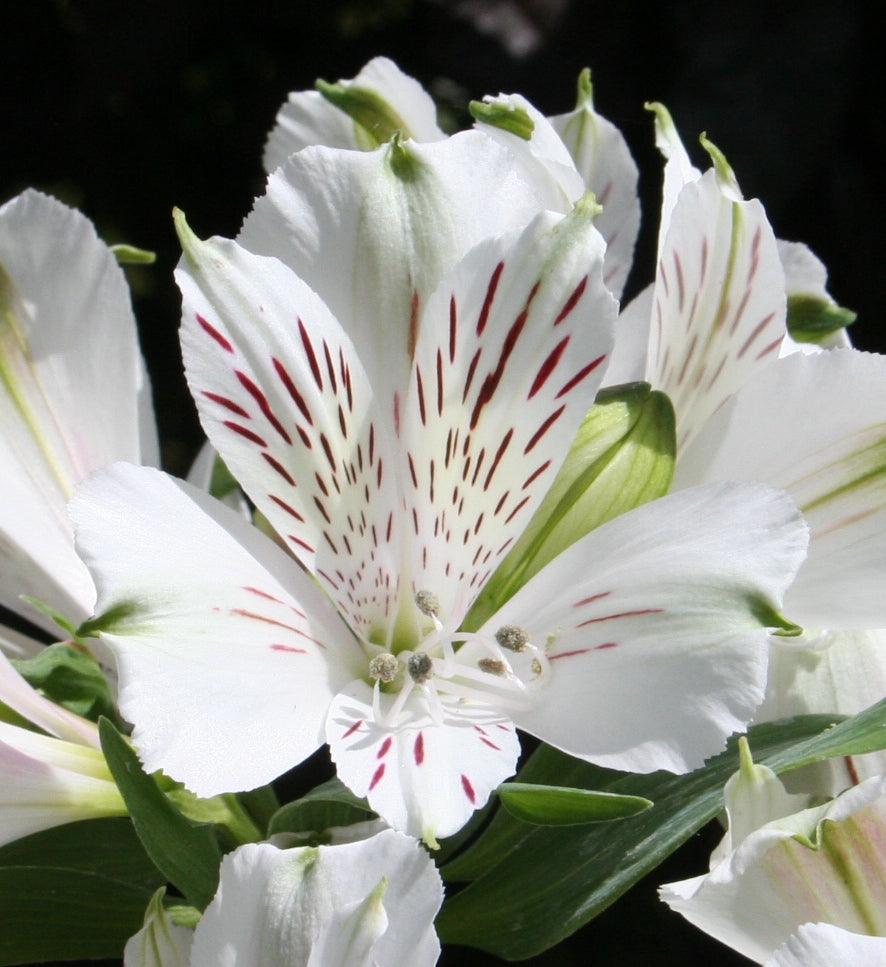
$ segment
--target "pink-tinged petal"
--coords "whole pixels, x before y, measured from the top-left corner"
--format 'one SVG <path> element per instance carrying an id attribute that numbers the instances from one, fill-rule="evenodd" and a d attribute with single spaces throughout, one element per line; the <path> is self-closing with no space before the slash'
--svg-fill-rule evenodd
<path id="1" fill-rule="evenodd" d="M 800 926 L 797 932 L 779 948 L 766 963 L 766 967 L 834 967 L 840 963 L 854 967 L 881 967 L 886 961 L 886 937 L 873 937 L 852 932 L 824 923 L 809 923 Z"/>
<path id="2" fill-rule="evenodd" d="M 857 934 L 886 935 L 886 883 L 882 875 L 886 858 L 886 789 L 882 777 L 869 780 L 822 807 L 807 810 L 769 824 L 747 837 L 736 850 L 704 876 L 663 886 L 661 896 L 666 903 L 700 929 L 760 964 L 765 962 L 805 922 L 825 922 Z"/>
<path id="3" fill-rule="evenodd" d="M 516 725 L 563 750 L 605 766 L 641 772 L 664 769 L 681 773 L 701 765 L 705 758 L 723 748 L 727 737 L 747 723 L 763 696 L 769 638 L 758 615 L 777 608 L 806 551 L 806 529 L 795 507 L 785 495 L 762 487 L 720 485 L 687 491 L 653 502 L 604 524 L 561 554 L 529 581 L 480 631 L 491 636 L 504 625 L 525 629 L 531 643 L 545 654 L 548 667 L 531 669 L 539 659 L 529 650 L 517 656 L 525 680 L 535 678 L 529 708 L 512 713 Z M 458 655 L 465 661 L 477 646 L 469 643 Z"/>
<path id="4" fill-rule="evenodd" d="M 403 409 L 401 439 L 405 462 L 402 473 L 407 525 L 412 527 L 412 574 L 415 590 L 430 590 L 438 597 L 443 623 L 455 627 L 514 539 L 525 528 L 565 457 L 580 422 L 596 395 L 611 347 L 615 303 L 602 281 L 603 241 L 592 224 L 592 214 L 581 205 L 563 220 L 550 213 L 538 217 L 518 236 L 491 240 L 474 250 L 432 296 L 422 316 L 411 387 Z"/>
<path id="5" fill-rule="evenodd" d="M 514 169 L 513 154 L 478 132 L 465 132 L 439 142 L 388 144 L 373 152 L 340 151 L 314 146 L 293 156 L 269 177 L 267 190 L 245 222 L 238 241 L 251 251 L 280 258 L 324 300 L 354 343 L 377 393 L 390 399 L 407 387 L 415 338 L 416 315 L 446 272 L 471 248 L 485 238 L 524 226 L 543 206 L 535 190 Z"/>
<path id="6" fill-rule="evenodd" d="M 64 506 L 76 483 L 98 468 L 118 459 L 152 463 L 158 456 L 148 380 L 140 353 L 125 277 L 107 246 L 99 240 L 90 221 L 78 212 L 31 189 L 0 208 L 0 464 L 3 468 L 0 498 L 0 603 L 50 630 L 56 630 L 50 619 L 22 604 L 20 594 L 34 595 L 76 622 L 88 616 L 95 596 L 88 574 L 76 557 Z"/>
<path id="7" fill-rule="evenodd" d="M 755 377 L 717 413 L 677 463 L 675 487 L 716 480 L 757 480 L 788 491 L 804 514 L 811 529 L 809 556 L 784 603 L 790 619 L 807 628 L 862 629 L 886 626 L 886 601 L 882 593 L 883 570 L 886 565 L 886 358 L 853 350 L 834 350 L 809 356 L 797 354 L 779 360 Z"/>
<path id="8" fill-rule="evenodd" d="M 222 862 L 219 889 L 195 931 L 191 967 L 239 967 L 244 964 L 269 967 L 432 967 L 441 951 L 432 923 L 443 901 L 442 881 L 429 856 L 416 842 L 390 829 L 366 839 L 337 845 L 280 849 L 268 843 L 248 844 L 227 855 Z M 336 929 L 358 941 L 349 957 L 339 938 L 329 934 Z"/>
<path id="9" fill-rule="evenodd" d="M 443 719 L 439 725 L 429 717 L 424 699 L 414 690 L 396 724 L 390 727 L 375 723 L 371 688 L 361 682 L 354 682 L 334 699 L 325 732 L 340 779 L 359 796 L 366 796 L 373 809 L 394 828 L 432 843 L 461 829 L 475 810 L 483 806 L 492 791 L 515 770 L 520 746 L 512 723 L 492 709 L 443 700 Z M 394 696 L 381 695 L 382 712 L 391 706 Z"/>
<path id="10" fill-rule="evenodd" d="M 198 242 L 183 232 L 187 249 L 177 276 L 184 295 L 182 341 L 187 378 L 209 439 L 252 500 L 271 522 L 286 547 L 316 575 L 355 629 L 383 634 L 396 616 L 400 556 L 398 538 L 403 521 L 396 493 L 396 467 L 390 455 L 388 422 L 382 415 L 352 343 L 318 297 L 278 260 L 255 256 L 231 241 Z"/>
<path id="11" fill-rule="evenodd" d="M 718 172 L 712 169 L 699 180 L 682 188 L 658 261 L 651 319 L 647 380 L 670 396 L 676 410 L 678 447 L 682 450 L 719 406 L 757 371 L 777 357 L 785 331 L 785 299 L 784 278 L 774 235 L 759 201 L 739 201 L 721 185 Z"/>
<path id="12" fill-rule="evenodd" d="M 120 464 L 82 484 L 71 506 L 79 551 L 95 579 L 98 595 L 97 614 L 111 614 L 101 636 L 116 656 L 121 713 L 134 724 L 134 742 L 148 772 L 161 769 L 202 797 L 251 788 L 268 782 L 307 757 L 323 742 L 323 724 L 330 699 L 365 666 L 361 648 L 315 583 L 285 553 L 233 511 L 204 494 L 157 471 Z"/>
<path id="13" fill-rule="evenodd" d="M 604 282 L 616 298 L 620 298 L 632 263 L 634 248 L 640 224 L 640 208 L 637 188 L 638 170 L 625 140 L 618 128 L 594 109 L 588 76 L 586 89 L 580 84 L 579 104 L 572 112 L 549 118 L 550 123 L 563 141 L 583 179 L 586 190 L 592 191 L 603 210 L 594 223 L 607 244 L 604 266 Z"/>
<path id="14" fill-rule="evenodd" d="M 278 112 L 275 125 L 268 137 L 263 160 L 265 169 L 269 174 L 286 161 L 291 154 L 313 145 L 322 145 L 335 148 L 357 149 L 365 146 L 352 119 L 314 90 L 289 93 L 287 101 Z M 436 123 L 436 108 L 432 99 L 416 80 L 400 71 L 396 64 L 384 57 L 376 57 L 369 61 L 354 79 L 338 82 L 344 87 L 352 87 L 369 92 L 385 101 L 390 109 L 403 123 L 402 137 L 422 142 L 441 140 L 446 136 Z"/>

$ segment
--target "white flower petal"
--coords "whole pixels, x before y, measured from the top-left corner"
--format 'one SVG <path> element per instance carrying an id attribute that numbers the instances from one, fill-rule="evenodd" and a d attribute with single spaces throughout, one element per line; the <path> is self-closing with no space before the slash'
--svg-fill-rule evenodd
<path id="1" fill-rule="evenodd" d="M 123 957 L 123 967 L 189 967 L 191 946 L 193 941 L 193 929 L 176 925 L 165 911 L 162 900 L 166 888 L 160 888 L 154 895 L 147 908 L 143 928 L 126 942 Z"/>
<path id="2" fill-rule="evenodd" d="M 757 370 L 774 358 L 785 334 L 785 300 L 784 279 L 774 235 L 759 201 L 736 201 L 720 184 L 718 173 L 712 169 L 699 180 L 682 188 L 661 249 L 656 278 L 647 373 L 648 381 L 669 395 L 676 410 L 678 446 L 681 450 L 717 408 Z"/>
<path id="3" fill-rule="evenodd" d="M 407 385 L 414 341 L 414 324 L 421 307 L 447 271 L 471 248 L 486 237 L 521 227 L 543 207 L 533 188 L 514 171 L 513 154 L 478 132 L 466 132 L 432 144 L 393 143 L 371 152 L 344 152 L 321 147 L 309 148 L 293 156 L 269 178 L 266 195 L 258 199 L 237 240 L 251 251 L 280 258 L 324 300 L 354 343 L 377 393 L 389 386 L 388 396 Z"/>
<path id="4" fill-rule="evenodd" d="M 593 192 L 603 210 L 594 223 L 607 243 L 604 276 L 604 281 L 616 298 L 620 298 L 632 263 L 634 248 L 640 224 L 640 206 L 637 188 L 638 170 L 623 136 L 616 126 L 596 112 L 589 89 L 585 97 L 580 96 L 578 106 L 572 112 L 548 118 L 565 145 L 587 189 Z"/>
<path id="5" fill-rule="evenodd" d="M 744 727 L 762 698 L 769 638 L 755 613 L 776 609 L 805 552 L 807 532 L 791 500 L 768 488 L 722 485 L 671 495 L 612 520 L 574 544 L 537 574 L 480 630 L 492 634 L 503 624 L 522 627 L 536 647 L 545 649 L 550 668 L 539 685 L 530 708 L 512 715 L 517 726 L 568 752 L 609 767 L 644 772 L 662 768 L 681 773 L 701 765 L 705 758 L 724 747 L 727 736 Z"/>
<path id="6" fill-rule="evenodd" d="M 662 207 L 659 226 L 658 247 L 658 256 L 660 260 L 674 209 L 680 194 L 685 186 L 700 179 L 702 174 L 692 163 L 667 109 L 662 105 L 655 103 L 646 106 L 655 113 L 655 144 L 666 160 L 664 171 Z"/>
<path id="7" fill-rule="evenodd" d="M 75 555 L 64 506 L 76 483 L 94 470 L 118 458 L 136 462 L 156 459 L 157 447 L 147 377 L 139 350 L 126 281 L 109 248 L 97 238 L 92 224 L 83 215 L 31 189 L 0 208 L 0 463 L 4 469 L 0 506 L 0 603 L 52 631 L 55 625 L 43 615 L 25 609 L 18 595 L 34 595 L 76 622 L 88 616 L 95 595 L 87 573 Z"/>
<path id="8" fill-rule="evenodd" d="M 564 459 L 582 418 L 592 404 L 611 348 L 616 304 L 602 282 L 603 240 L 592 224 L 593 213 L 580 206 L 564 219 L 549 212 L 536 218 L 521 234 L 485 242 L 469 254 L 431 298 L 421 318 L 413 377 L 403 412 L 401 445 L 406 454 L 402 474 L 406 520 L 413 530 L 411 573 L 416 590 L 430 590 L 439 600 L 441 620 L 450 628 L 457 627 L 477 593 L 531 517 Z"/>
<path id="9" fill-rule="evenodd" d="M 356 630 L 384 635 L 396 617 L 402 519 L 396 488 L 397 469 L 388 444 L 389 430 L 351 342 L 320 299 L 279 260 L 256 256 L 229 240 L 198 241 L 185 236 L 186 252 L 177 275 L 184 296 L 182 341 L 187 377 L 207 435 L 234 475 L 289 548 L 322 583 Z"/>
<path id="10" fill-rule="evenodd" d="M 786 612 L 793 621 L 811 628 L 876 628 L 886 625 L 886 601 L 881 590 L 886 551 L 886 358 L 853 350 L 834 350 L 809 356 L 797 354 L 778 360 L 748 383 L 709 422 L 677 463 L 674 487 L 718 480 L 757 480 L 789 491 L 811 527 L 810 555 L 786 598 Z"/>
<path id="11" fill-rule="evenodd" d="M 161 769 L 202 797 L 251 788 L 268 782 L 310 755 L 323 741 L 323 725 L 330 698 L 363 667 L 362 650 L 321 592 L 296 563 L 235 512 L 202 493 L 159 472 L 120 464 L 82 484 L 71 506 L 79 552 L 92 572 L 99 593 L 98 614 L 117 613 L 102 638 L 116 654 L 122 714 L 135 725 L 134 741 L 147 771 Z"/>
<path id="12" fill-rule="evenodd" d="M 886 783 L 876 777 L 844 794 L 828 806 L 812 809 L 769 824 L 748 837 L 741 846 L 707 875 L 661 887 L 662 899 L 697 927 L 755 961 L 763 964 L 804 922 L 828 922 L 855 933 L 883 934 L 886 929 L 886 888 L 882 874 L 886 853 Z"/>
<path id="13" fill-rule="evenodd" d="M 432 967 L 441 951 L 432 924 L 443 898 L 442 882 L 428 856 L 415 842 L 389 829 L 369 839 L 350 844 L 281 850 L 269 844 L 250 844 L 226 856 L 222 863 L 219 890 L 196 928 L 191 967 L 319 967 L 402 967 Z M 360 912 L 377 916 L 373 925 L 377 938 L 369 946 L 368 959 L 329 957 L 317 960 L 318 948 L 337 953 L 331 928 L 344 924 L 353 929 Z M 380 901 L 382 910 L 372 909 L 373 894 L 384 879 L 386 883 Z"/>
<path id="14" fill-rule="evenodd" d="M 853 967 L 882 967 L 886 962 L 886 937 L 873 937 L 862 935 L 823 923 L 802 925 L 795 934 L 780 947 L 766 963 L 766 967 L 837 967 L 844 964 Z"/>
<path id="15" fill-rule="evenodd" d="M 19 659 L 36 657 L 46 647 L 43 643 L 4 625 L 0 624 L 0 650 L 8 657 Z"/>
<path id="16" fill-rule="evenodd" d="M 497 786 L 515 771 L 520 748 L 512 722 L 490 708 L 442 700 L 443 718 L 440 724 L 433 722 L 418 689 L 412 692 L 401 716 L 392 728 L 375 723 L 371 688 L 356 681 L 335 698 L 327 723 L 327 741 L 340 778 L 355 794 L 367 797 L 372 808 L 393 827 L 430 843 L 457 832 Z M 388 711 L 394 696 L 381 695 L 381 710 Z"/>
<path id="17" fill-rule="evenodd" d="M 615 342 L 611 358 L 605 374 L 604 386 L 612 386 L 645 380 L 654 285 L 651 284 L 644 289 L 620 312 L 615 324 Z"/>
<path id="18" fill-rule="evenodd" d="M 190 468 L 186 479 L 189 484 L 208 493 L 212 493 L 213 479 L 219 457 L 217 452 L 207 440 L 200 449 Z M 216 494 L 223 503 L 239 512 L 247 519 L 251 519 L 251 513 L 248 503 L 239 487 L 235 487 L 223 496 Z"/>
<path id="19" fill-rule="evenodd" d="M 809 647 L 799 647 L 790 639 L 773 639 L 770 660 L 766 699 L 755 717 L 756 721 L 770 721 L 795 715 L 835 713 L 852 716 L 881 700 L 886 694 L 886 630 L 847 632 L 822 632 L 812 637 L 799 639 Z M 886 774 L 886 751 L 859 756 L 834 758 L 789 774 L 785 777 L 787 787 L 832 797 L 849 786 L 872 776 Z"/>

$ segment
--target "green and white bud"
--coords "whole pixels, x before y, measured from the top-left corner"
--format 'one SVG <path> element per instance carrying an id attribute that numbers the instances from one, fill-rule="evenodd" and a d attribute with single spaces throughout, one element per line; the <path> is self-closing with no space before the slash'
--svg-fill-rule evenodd
<path id="1" fill-rule="evenodd" d="M 521 537 L 486 586 L 469 614 L 467 628 L 478 628 L 536 573 L 566 548 L 606 521 L 667 493 L 673 474 L 676 444 L 674 412 L 668 397 L 643 382 L 603 390 L 586 416 L 554 483 Z"/>

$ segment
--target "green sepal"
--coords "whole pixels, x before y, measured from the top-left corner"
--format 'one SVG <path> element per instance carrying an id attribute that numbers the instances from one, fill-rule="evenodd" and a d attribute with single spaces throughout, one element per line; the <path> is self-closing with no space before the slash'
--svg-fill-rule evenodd
<path id="1" fill-rule="evenodd" d="M 67 635 L 71 637 L 76 637 L 76 627 L 73 622 L 63 616 L 62 614 L 40 599 L 30 595 L 20 595 L 20 599 L 33 608 L 39 613 L 49 618 Z"/>
<path id="2" fill-rule="evenodd" d="M 651 807 L 653 803 L 644 797 L 619 795 L 614 793 L 550 785 L 509 782 L 501 785 L 497 790 L 499 798 L 507 811 L 518 820 L 535 825 L 548 826 L 563 826 L 612 821 L 631 817 Z"/>
<path id="3" fill-rule="evenodd" d="M 312 790 L 299 799 L 283 806 L 272 817 L 268 826 L 268 836 L 280 833 L 310 833 L 321 834 L 333 826 L 346 826 L 374 818 L 375 814 L 365 800 L 356 796 L 336 777 Z"/>
<path id="4" fill-rule="evenodd" d="M 99 733 L 104 754 L 111 772 L 129 811 L 134 827 L 148 856 L 169 881 L 174 884 L 192 905 L 202 910 L 208 905 L 217 890 L 221 853 L 213 827 L 205 824 L 195 824 L 185 817 L 161 790 L 155 779 L 144 772 L 134 750 L 108 719 L 99 720 Z"/>
<path id="5" fill-rule="evenodd" d="M 800 293 L 787 296 L 787 328 L 792 338 L 798 342 L 818 344 L 822 342 L 830 335 L 852 324 L 858 316 L 852 311 L 814 295 Z"/>
<path id="6" fill-rule="evenodd" d="M 464 627 L 469 631 L 478 628 L 536 573 L 566 548 L 606 521 L 667 493 L 673 474 L 676 448 L 675 415 L 668 396 L 643 382 L 601 390 L 582 424 L 560 471 L 524 533 L 493 575 L 469 613 Z"/>
<path id="7" fill-rule="evenodd" d="M 58 705 L 95 722 L 103 715 L 117 722 L 117 715 L 113 697 L 104 674 L 95 659 L 83 647 L 66 643 L 57 643 L 46 648 L 34 657 L 25 659 L 11 659 L 11 663 L 30 685 Z"/>
<path id="8" fill-rule="evenodd" d="M 196 796 L 180 784 L 171 784 L 166 788 L 166 777 L 162 777 L 163 790 L 168 798 L 185 817 L 198 824 L 211 824 L 220 828 L 216 831 L 226 840 L 225 845 L 231 848 L 247 843 L 257 842 L 263 839 L 263 832 L 236 795 L 229 793 L 205 799 Z"/>
<path id="9" fill-rule="evenodd" d="M 97 638 L 101 633 L 114 633 L 120 631 L 124 627 L 131 632 L 136 629 L 129 620 L 138 612 L 139 608 L 135 602 L 121 602 L 102 614 L 89 619 L 76 630 L 77 639 Z"/>
<path id="10" fill-rule="evenodd" d="M 593 107 L 593 87 L 590 68 L 586 67 L 581 70 L 577 80 L 576 93 L 576 110 Z"/>
<path id="11" fill-rule="evenodd" d="M 534 131 L 534 122 L 528 113 L 524 108 L 514 107 L 498 102 L 470 101 L 469 108 L 471 115 L 479 122 L 491 125 L 515 135 L 526 141 L 530 140 Z"/>
<path id="12" fill-rule="evenodd" d="M 355 133 L 360 146 L 369 149 L 374 149 L 387 142 L 398 133 L 404 139 L 413 137 L 409 128 L 391 104 L 374 91 L 351 84 L 331 83 L 318 79 L 315 85 L 317 91 L 329 102 L 349 116 L 355 123 Z"/>
<path id="13" fill-rule="evenodd" d="M 156 253 L 130 245 L 121 243 L 119 244 L 111 245 L 110 249 L 119 264 L 124 265 L 144 265 L 153 264 L 156 260 Z"/>
<path id="14" fill-rule="evenodd" d="M 177 903 L 165 902 L 165 912 L 169 918 L 175 925 L 192 929 L 196 927 L 202 916 L 201 911 L 194 907 Z"/>
<path id="15" fill-rule="evenodd" d="M 740 200 L 742 196 L 733 170 L 722 151 L 708 139 L 704 131 L 699 137 L 699 141 L 710 157 L 720 185 Z"/>
<path id="16" fill-rule="evenodd" d="M 691 774 L 677 776 L 663 772 L 635 775 L 595 766 L 542 745 L 516 776 L 518 782 L 555 783 L 652 799 L 654 806 L 636 816 L 612 824 L 554 827 L 533 826 L 517 820 L 500 809 L 482 835 L 463 853 L 442 868 L 445 880 L 473 882 L 447 900 L 437 920 L 438 935 L 446 943 L 474 946 L 508 960 L 528 959 L 555 945 L 603 911 L 724 809 L 724 786 L 739 765 L 737 743 L 731 739 L 728 749 Z M 804 716 L 752 727 L 748 734 L 757 762 L 779 774 L 834 757 L 863 754 L 886 748 L 886 700 L 845 721 L 838 716 Z"/>

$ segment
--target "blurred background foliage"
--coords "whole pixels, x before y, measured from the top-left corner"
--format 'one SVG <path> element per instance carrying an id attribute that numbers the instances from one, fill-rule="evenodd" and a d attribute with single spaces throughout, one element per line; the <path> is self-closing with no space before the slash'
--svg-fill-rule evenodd
<path id="1" fill-rule="evenodd" d="M 0 202 L 31 184 L 85 210 L 108 242 L 127 242 L 159 253 L 155 266 L 128 268 L 144 349 L 151 370 L 167 469 L 183 474 L 201 439 L 196 417 L 183 380 L 177 345 L 178 295 L 170 276 L 178 255 L 170 215 L 173 204 L 184 209 L 197 233 L 233 236 L 264 183 L 260 163 L 263 141 L 288 91 L 312 87 L 315 78 L 350 78 L 375 54 L 388 54 L 432 91 L 449 128 L 467 125 L 464 103 L 485 93 L 520 91 L 548 114 L 571 109 L 576 75 L 585 65 L 592 67 L 597 108 L 622 128 L 640 167 L 644 220 L 628 296 L 651 281 L 661 170 L 643 100 L 659 99 L 669 106 L 688 144 L 704 129 L 729 157 L 747 197 L 760 197 L 780 238 L 806 241 L 828 266 L 834 298 L 860 313 L 852 335 L 860 348 L 886 350 L 881 311 L 884 246 L 882 52 L 875 4 L 807 1 L 778 4 L 569 0 L 290 0 L 286 3 L 66 0 L 0 3 L 0 65 Z M 655 900 L 655 884 L 701 872 L 718 833 L 710 830 L 569 943 L 533 961 L 541 965 L 738 964 L 744 961 L 697 933 Z M 454 950 L 444 955 L 444 965 L 492 964 L 495 960 L 473 952 Z"/>

